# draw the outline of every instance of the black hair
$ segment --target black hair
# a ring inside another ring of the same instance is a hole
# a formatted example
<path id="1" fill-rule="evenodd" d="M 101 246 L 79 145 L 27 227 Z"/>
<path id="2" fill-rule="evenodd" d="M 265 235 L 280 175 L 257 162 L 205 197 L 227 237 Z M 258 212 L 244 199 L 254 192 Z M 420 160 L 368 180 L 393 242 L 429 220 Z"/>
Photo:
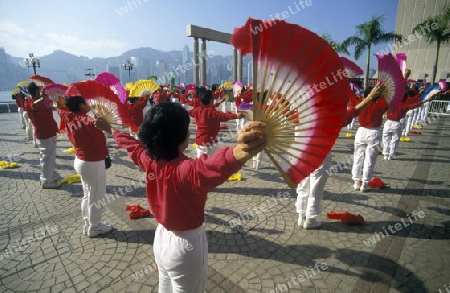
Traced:
<path id="1" fill-rule="evenodd" d="M 139 139 L 145 147 L 149 156 L 156 161 L 161 160 L 165 160 L 169 161 L 178 157 L 179 157 L 179 146 L 187 139 L 190 120 L 189 115 L 185 108 L 178 103 L 162 103 L 151 108 L 146 114 L 143 122 L 139 130 L 138 135 Z"/>
<path id="2" fill-rule="evenodd" d="M 74 113 L 77 113 L 81 111 L 80 106 L 80 104 L 86 104 L 86 103 L 83 97 L 79 96 L 72 96 L 68 97 L 65 97 L 65 105 L 69 110 L 70 111 Z"/>
<path id="3" fill-rule="evenodd" d="M 213 98 L 212 91 L 210 90 L 204 90 L 200 92 L 200 94 L 199 98 L 203 105 L 208 105 Z"/>
<path id="4" fill-rule="evenodd" d="M 218 84 L 213 84 L 211 88 L 212 91 L 216 91 L 219 86 Z"/>
<path id="5" fill-rule="evenodd" d="M 34 97 L 35 97 L 35 96 L 39 90 L 39 88 L 36 84 L 35 82 L 31 82 L 28 86 L 27 89 L 31 96 Z"/>

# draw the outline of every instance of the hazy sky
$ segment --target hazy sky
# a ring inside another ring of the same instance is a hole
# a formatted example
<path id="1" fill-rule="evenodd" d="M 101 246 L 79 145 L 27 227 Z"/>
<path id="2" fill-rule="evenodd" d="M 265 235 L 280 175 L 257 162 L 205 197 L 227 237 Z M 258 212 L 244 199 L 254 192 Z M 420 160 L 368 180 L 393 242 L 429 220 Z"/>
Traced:
<path id="1" fill-rule="evenodd" d="M 30 51 L 37 56 L 43 56 L 59 49 L 79 56 L 96 57 L 109 57 L 118 56 L 130 49 L 146 47 L 163 50 L 180 50 L 187 44 L 192 52 L 193 39 L 186 36 L 186 25 L 191 24 L 231 33 L 235 27 L 241 27 L 249 17 L 260 19 L 271 19 L 278 16 L 288 22 L 298 24 L 320 35 L 324 33 L 330 34 L 333 40 L 340 41 L 355 33 L 355 26 L 369 20 L 374 16 L 384 15 L 383 28 L 385 32 L 394 32 L 398 1 L 394 0 L 239 0 L 173 0 L 169 1 L 155 0 L 44 0 L 37 1 L 26 0 L 1 0 L 0 5 L 0 47 L 4 47 L 6 52 L 16 57 L 26 57 Z M 217 55 L 232 55 L 231 45 L 208 42 L 207 49 Z M 363 66 L 365 58 L 361 58 L 356 62 Z M 387 46 L 386 44 L 375 48 L 372 52 Z"/>

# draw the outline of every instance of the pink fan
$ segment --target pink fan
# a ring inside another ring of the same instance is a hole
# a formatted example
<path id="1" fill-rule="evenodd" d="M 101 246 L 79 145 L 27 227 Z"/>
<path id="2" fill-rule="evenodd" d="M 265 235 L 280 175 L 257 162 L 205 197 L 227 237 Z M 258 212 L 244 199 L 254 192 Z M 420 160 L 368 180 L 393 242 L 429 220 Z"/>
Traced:
<path id="1" fill-rule="evenodd" d="M 361 88 L 356 84 L 354 83 L 350 83 L 350 87 L 352 91 L 360 91 L 363 89 Z"/>
<path id="2" fill-rule="evenodd" d="M 64 97 L 65 95 L 65 93 L 68 87 L 62 84 L 54 83 L 52 83 L 42 88 L 42 90 L 54 101 L 52 102 L 57 102 L 60 97 Z"/>
<path id="3" fill-rule="evenodd" d="M 350 77 L 363 74 L 363 70 L 356 64 L 347 58 L 345 57 L 339 57 L 345 70 L 349 73 L 346 75 Z"/>
<path id="4" fill-rule="evenodd" d="M 119 99 L 122 104 L 125 104 L 126 102 L 127 97 L 125 89 L 123 87 L 120 82 L 120 79 L 118 78 L 113 74 L 105 71 L 97 75 L 97 76 L 94 80 L 100 83 L 109 87 L 117 95 Z"/>
<path id="5" fill-rule="evenodd" d="M 447 85 L 446 80 L 442 79 L 441 78 L 438 82 L 438 85 L 441 91 L 444 91 L 442 92 L 446 91 L 447 87 Z"/>
<path id="6" fill-rule="evenodd" d="M 254 120 L 266 122 L 266 126 L 263 131 L 268 139 L 265 151 L 290 187 L 294 188 L 321 164 L 330 151 L 343 125 L 348 99 L 352 93 L 341 62 L 338 55 L 323 38 L 302 27 L 279 20 L 273 21 L 254 20 L 250 18 L 243 27 L 235 29 L 230 43 L 239 50 L 242 56 L 251 52 L 253 63 L 253 88 L 252 95 Z"/>
<path id="7" fill-rule="evenodd" d="M 242 82 L 236 81 L 234 82 L 233 83 L 233 87 L 232 85 L 233 91 L 233 96 L 236 98 L 241 92 L 244 86 Z"/>
<path id="8" fill-rule="evenodd" d="M 397 53 L 395 58 L 396 62 L 398 65 L 400 69 L 403 76 L 404 76 L 406 68 L 406 62 L 407 58 L 405 53 Z"/>
<path id="9" fill-rule="evenodd" d="M 387 102 L 391 111 L 395 111 L 400 104 L 403 98 L 405 90 L 405 80 L 401 71 L 392 54 L 387 54 L 383 55 L 375 54 L 378 60 L 378 82 L 384 82 L 388 90 L 383 95 Z"/>

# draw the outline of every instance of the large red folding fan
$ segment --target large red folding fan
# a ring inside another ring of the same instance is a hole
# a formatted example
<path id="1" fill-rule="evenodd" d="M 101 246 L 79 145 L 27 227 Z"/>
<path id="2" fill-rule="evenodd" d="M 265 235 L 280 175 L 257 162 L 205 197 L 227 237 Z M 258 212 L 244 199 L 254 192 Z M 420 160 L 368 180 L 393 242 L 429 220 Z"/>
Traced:
<path id="1" fill-rule="evenodd" d="M 110 123 L 118 125 L 130 126 L 134 132 L 138 130 L 133 120 L 126 107 L 120 101 L 117 95 L 108 87 L 94 80 L 89 80 L 82 82 L 77 82 L 70 85 L 66 93 L 66 96 L 81 96 L 89 106 L 96 117 L 102 117 Z"/>
<path id="2" fill-rule="evenodd" d="M 341 62 L 338 55 L 323 38 L 300 26 L 277 20 L 263 21 L 250 18 L 243 27 L 235 29 L 230 42 L 243 55 L 251 53 L 253 58 L 253 120 L 264 121 L 267 125 L 263 130 L 268 140 L 265 151 L 290 187 L 295 188 L 297 184 L 311 173 L 319 166 L 330 151 L 343 125 L 347 104 L 351 91 Z"/>

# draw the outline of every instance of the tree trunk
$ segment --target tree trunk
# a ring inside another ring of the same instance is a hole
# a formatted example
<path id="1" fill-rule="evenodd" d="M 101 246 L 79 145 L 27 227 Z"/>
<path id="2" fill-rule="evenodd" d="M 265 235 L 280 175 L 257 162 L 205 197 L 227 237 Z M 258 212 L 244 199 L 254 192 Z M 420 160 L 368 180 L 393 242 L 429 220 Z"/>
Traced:
<path id="1" fill-rule="evenodd" d="M 432 86 L 436 81 L 437 71 L 437 67 L 439 55 L 440 47 L 440 41 L 437 41 L 437 50 L 436 55 L 435 62 L 433 66 L 432 77 Z"/>
<path id="2" fill-rule="evenodd" d="M 366 64 L 366 68 L 364 76 L 364 83 L 363 87 L 365 91 L 367 89 L 368 79 L 370 64 L 370 57 L 371 47 L 369 44 L 368 49 L 368 51 Z"/>

